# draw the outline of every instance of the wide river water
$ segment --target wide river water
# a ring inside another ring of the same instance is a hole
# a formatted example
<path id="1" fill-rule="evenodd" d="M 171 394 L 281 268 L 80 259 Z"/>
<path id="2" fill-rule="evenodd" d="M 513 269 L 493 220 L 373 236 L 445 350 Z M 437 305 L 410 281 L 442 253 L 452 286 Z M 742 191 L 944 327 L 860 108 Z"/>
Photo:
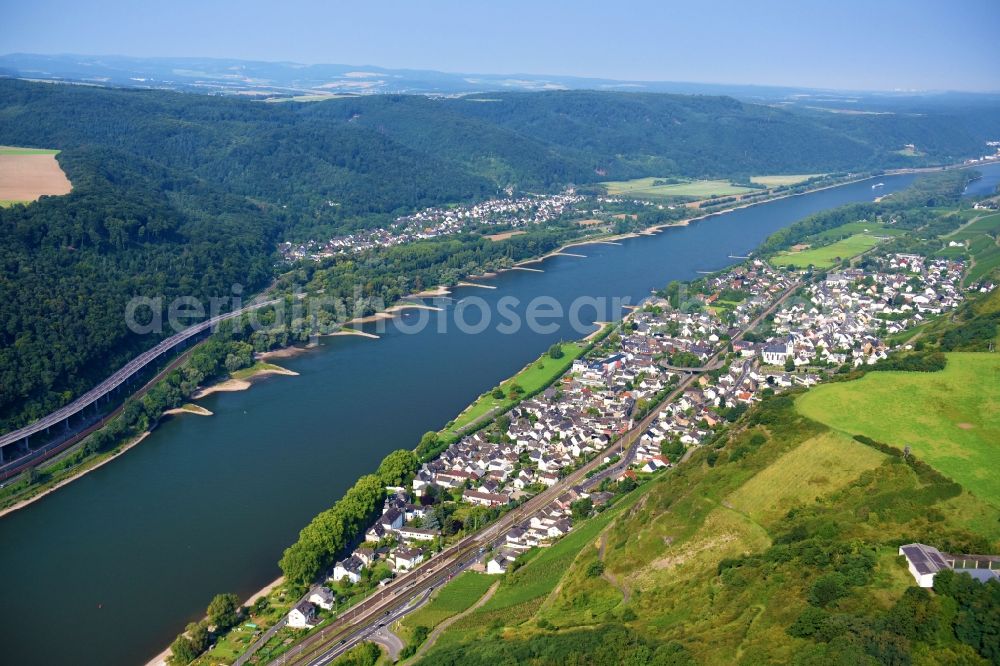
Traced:
<path id="1" fill-rule="evenodd" d="M 479 333 L 466 333 L 454 325 L 455 307 L 440 314 L 414 311 L 388 323 L 378 340 L 355 337 L 324 338 L 316 350 L 278 362 L 301 375 L 266 378 L 244 392 L 215 394 L 199 402 L 215 416 L 186 415 L 165 421 L 150 437 L 118 459 L 0 521 L 0 664 L 141 664 L 169 643 L 187 622 L 200 618 L 214 593 L 231 590 L 244 598 L 278 576 L 277 559 L 307 521 L 337 500 L 358 476 L 373 471 L 387 451 L 415 446 L 423 432 L 438 429 L 480 394 L 540 355 L 554 341 L 581 337 L 566 317 L 552 319 L 554 331 L 540 332 L 523 325 L 516 333 L 502 333 L 494 325 Z M 755 206 L 612 245 L 595 243 L 570 250 L 586 257 L 555 257 L 537 265 L 544 273 L 510 271 L 486 282 L 497 289 L 457 288 L 455 301 L 477 297 L 490 306 L 513 296 L 521 304 L 511 309 L 523 316 L 525 302 L 543 294 L 567 308 L 576 297 L 628 298 L 633 304 L 672 279 L 693 279 L 698 272 L 723 268 L 777 230 L 815 212 L 903 189 L 914 175 L 884 177 Z M 986 177 L 970 186 L 969 195 L 990 192 L 1000 180 L 1000 164 L 982 169 Z M 402 332 L 421 316 L 433 322 L 420 333 Z M 584 307 L 579 317 L 588 323 L 609 315 Z M 465 321 L 476 323 L 478 309 L 468 308 Z M 445 332 L 439 332 L 438 317 L 445 317 Z M 872 190 L 872 182 L 884 182 L 884 188 Z"/>

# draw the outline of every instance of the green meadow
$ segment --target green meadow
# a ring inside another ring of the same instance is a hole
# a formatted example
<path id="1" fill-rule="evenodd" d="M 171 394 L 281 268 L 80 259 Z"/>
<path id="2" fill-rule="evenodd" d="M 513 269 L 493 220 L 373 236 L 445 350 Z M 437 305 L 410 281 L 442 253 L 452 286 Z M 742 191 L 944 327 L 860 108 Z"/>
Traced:
<path id="1" fill-rule="evenodd" d="M 0 146 L 0 155 L 31 155 L 35 154 L 50 155 L 59 154 L 60 150 L 27 148 L 19 147 Z"/>
<path id="2" fill-rule="evenodd" d="M 835 227 L 813 235 L 807 241 L 818 243 L 841 240 L 856 234 L 868 234 L 876 236 L 892 236 L 903 235 L 905 231 L 879 223 L 860 220 Z"/>
<path id="3" fill-rule="evenodd" d="M 779 266 L 794 266 L 803 268 L 810 265 L 822 269 L 832 267 L 841 260 L 856 256 L 878 244 L 879 240 L 876 236 L 864 233 L 858 233 L 828 245 L 795 252 L 787 251 L 774 256 L 771 262 Z"/>
<path id="4" fill-rule="evenodd" d="M 433 628 L 445 620 L 466 610 L 476 603 L 487 591 L 491 585 L 500 579 L 494 576 L 467 571 L 457 577 L 439 590 L 429 603 L 406 617 L 400 623 L 408 632 L 419 626 Z"/>
<path id="5" fill-rule="evenodd" d="M 545 354 L 512 377 L 498 385 L 505 394 L 505 398 L 495 398 L 492 394 L 495 389 L 483 394 L 463 411 L 446 430 L 454 431 L 477 420 L 497 407 L 512 406 L 515 402 L 508 397 L 512 387 L 516 385 L 523 389 L 523 395 L 529 395 L 548 385 L 568 369 L 574 360 L 584 353 L 587 343 L 562 342 L 563 358 L 554 359 Z"/>
<path id="6" fill-rule="evenodd" d="M 947 366 L 943 371 L 930 373 L 908 372 L 870 372 L 858 381 L 827 384 L 815 388 L 797 399 L 797 409 L 804 415 L 850 435 L 861 434 L 898 447 L 910 446 L 913 453 L 962 485 L 980 498 L 1000 508 L 1000 478 L 996 471 L 1000 453 L 1000 356 L 986 353 L 949 353 Z"/>

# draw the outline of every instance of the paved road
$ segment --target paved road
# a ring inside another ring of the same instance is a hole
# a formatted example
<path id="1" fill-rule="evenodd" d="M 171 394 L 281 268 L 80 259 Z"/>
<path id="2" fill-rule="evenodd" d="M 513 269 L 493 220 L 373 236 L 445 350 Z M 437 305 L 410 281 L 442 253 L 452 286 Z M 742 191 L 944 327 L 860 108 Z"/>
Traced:
<path id="1" fill-rule="evenodd" d="M 20 441 L 54 426 L 58 425 L 92 405 L 178 345 L 224 321 L 237 317 L 243 314 L 279 302 L 276 300 L 270 300 L 245 306 L 239 310 L 216 316 L 188 328 L 165 339 L 152 348 L 137 356 L 101 383 L 72 402 L 25 427 L 0 436 L 0 448 Z"/>
<path id="2" fill-rule="evenodd" d="M 689 375 L 658 405 L 619 439 L 593 459 L 552 486 L 506 514 L 478 533 L 466 537 L 423 564 L 397 578 L 383 589 L 345 612 L 333 623 L 305 639 L 284 655 L 277 663 L 322 666 L 360 642 L 383 625 L 406 614 L 409 605 L 426 599 L 436 586 L 443 584 L 472 564 L 488 549 L 503 542 L 506 531 L 516 524 L 526 519 L 567 490 L 583 482 L 589 487 L 625 468 L 633 456 L 640 437 L 653 423 L 663 408 L 690 386 L 697 375 Z M 775 301 L 746 327 L 741 334 L 753 329 L 791 295 L 801 283 L 797 280 Z M 588 479 L 586 475 L 601 466 L 606 456 L 627 449 L 622 461 Z M 716 364 L 726 353 L 724 346 L 709 359 L 706 365 Z"/>
<path id="3" fill-rule="evenodd" d="M 385 626 L 370 635 L 370 640 L 382 646 L 386 649 L 390 661 L 394 662 L 398 661 L 399 656 L 405 645 L 403 641 L 393 632 L 389 626 Z"/>

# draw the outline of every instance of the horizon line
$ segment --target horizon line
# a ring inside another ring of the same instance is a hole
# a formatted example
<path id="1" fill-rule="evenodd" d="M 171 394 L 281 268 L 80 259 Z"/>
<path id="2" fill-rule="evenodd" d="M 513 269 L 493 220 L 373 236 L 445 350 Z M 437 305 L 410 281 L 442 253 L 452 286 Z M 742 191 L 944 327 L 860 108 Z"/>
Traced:
<path id="1" fill-rule="evenodd" d="M 210 61 L 254 63 L 311 67 L 375 68 L 388 71 L 407 72 L 429 72 L 458 77 L 480 76 L 502 78 L 531 77 L 541 80 L 555 78 L 614 83 L 624 85 L 677 85 L 726 87 L 744 87 L 766 89 L 783 89 L 803 91 L 894 95 L 899 96 L 921 96 L 959 93 L 973 95 L 1000 95 L 1000 89 L 910 88 L 841 88 L 812 85 L 765 83 L 746 83 L 668 79 L 618 79 L 591 75 L 517 72 L 506 73 L 457 71 L 427 68 L 399 67 L 368 63 L 362 64 L 327 62 L 304 62 L 293 60 L 273 60 L 227 56 L 174 55 L 140 56 L 117 53 L 76 53 L 72 52 L 48 53 L 16 51 L 0 54 L 0 58 L 19 56 L 52 57 L 116 58 L 138 60 L 176 60 L 180 59 Z M 658 94 L 659 91 L 634 91 Z M 17 76 L 12 78 L 23 79 L 27 77 Z M 366 94 L 388 94 L 384 93 L 361 93 Z M 544 91 L 522 91 L 527 92 L 548 92 Z M 580 88 L 595 90 L 597 88 Z"/>

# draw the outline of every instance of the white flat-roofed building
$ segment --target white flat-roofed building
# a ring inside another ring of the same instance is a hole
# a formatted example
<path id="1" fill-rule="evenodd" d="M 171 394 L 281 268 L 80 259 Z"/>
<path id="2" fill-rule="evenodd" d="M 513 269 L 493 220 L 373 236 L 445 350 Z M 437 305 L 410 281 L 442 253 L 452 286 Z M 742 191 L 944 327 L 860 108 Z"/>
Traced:
<path id="1" fill-rule="evenodd" d="M 898 553 L 906 558 L 909 571 L 920 587 L 929 588 L 933 587 L 933 580 L 937 572 L 950 568 L 948 563 L 938 549 L 924 544 L 915 543 L 901 546 Z"/>

